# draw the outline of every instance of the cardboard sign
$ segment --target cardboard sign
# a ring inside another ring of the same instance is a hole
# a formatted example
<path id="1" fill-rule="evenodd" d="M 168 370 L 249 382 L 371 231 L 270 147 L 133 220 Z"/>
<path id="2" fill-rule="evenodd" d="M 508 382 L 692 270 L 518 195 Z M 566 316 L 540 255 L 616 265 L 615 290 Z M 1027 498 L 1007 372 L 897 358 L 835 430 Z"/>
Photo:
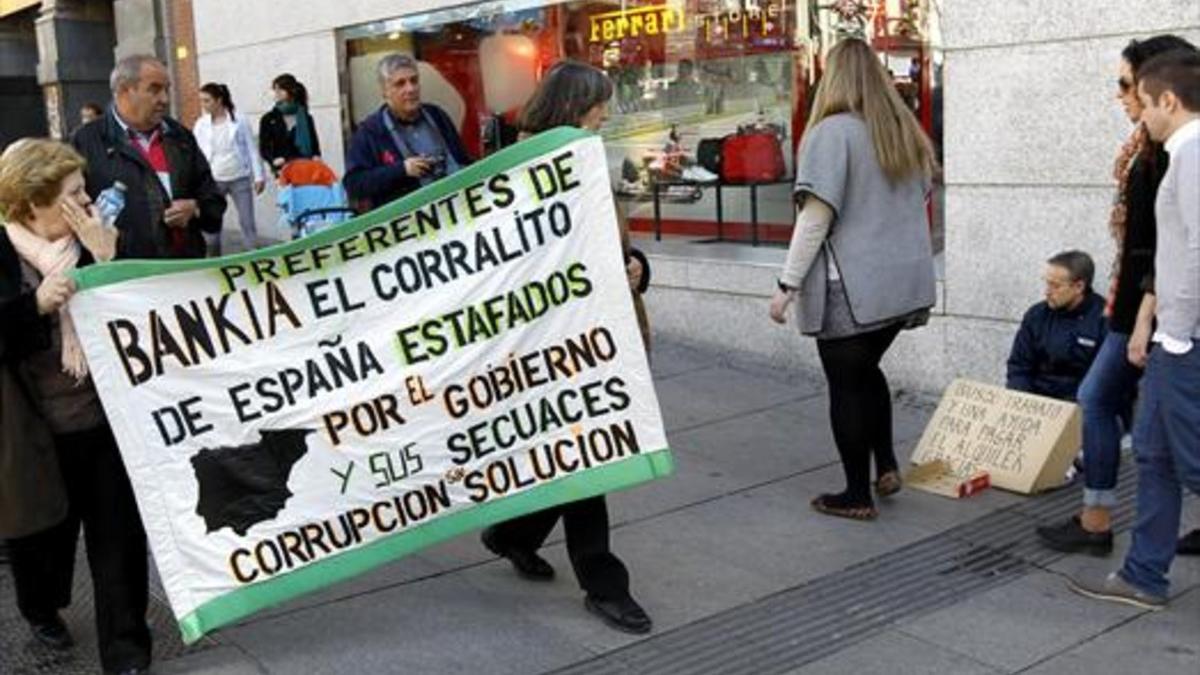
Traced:
<path id="1" fill-rule="evenodd" d="M 912 457 L 913 463 L 922 464 L 941 459 L 949 464 L 955 477 L 965 480 L 979 471 L 988 472 L 992 486 L 1025 494 L 1035 493 L 1060 484 L 1081 443 L 1081 412 L 1076 404 L 958 378 L 947 388 Z"/>
<path id="2" fill-rule="evenodd" d="M 458 534 L 534 511 L 633 485 L 670 473 L 671 459 L 625 272 L 603 145 L 597 136 L 561 128 L 513 146 L 387 206 L 304 239 L 227 258 L 183 262 L 129 261 L 80 269 L 70 309 L 132 483 L 165 589 L 187 642 L 265 607 L 359 574 Z"/>

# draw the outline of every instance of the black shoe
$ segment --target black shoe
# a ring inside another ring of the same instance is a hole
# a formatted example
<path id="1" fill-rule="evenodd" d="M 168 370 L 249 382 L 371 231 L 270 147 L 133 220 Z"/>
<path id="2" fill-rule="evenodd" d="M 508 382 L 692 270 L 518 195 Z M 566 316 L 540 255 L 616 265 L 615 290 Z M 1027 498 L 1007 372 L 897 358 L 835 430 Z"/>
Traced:
<path id="1" fill-rule="evenodd" d="M 1100 533 L 1094 533 L 1084 530 L 1078 516 L 1074 516 L 1069 520 L 1057 526 L 1038 526 L 1036 532 L 1041 543 L 1054 550 L 1067 553 L 1085 553 L 1095 556 L 1106 556 L 1112 553 L 1113 545 L 1113 535 L 1111 531 Z"/>
<path id="2" fill-rule="evenodd" d="M 135 668 L 131 668 L 119 671 L 112 671 L 117 675 L 142 675 L 151 672 L 147 669 L 133 667 Z"/>
<path id="3" fill-rule="evenodd" d="M 65 625 L 56 614 L 51 619 L 44 621 L 30 622 L 30 629 L 35 639 L 45 646 L 55 651 L 66 651 L 75 645 L 73 639 Z"/>
<path id="4" fill-rule="evenodd" d="M 1192 531 L 1188 534 L 1179 539 L 1177 546 L 1177 554 L 1182 555 L 1189 555 L 1191 556 L 1200 555 L 1200 528 Z"/>
<path id="5" fill-rule="evenodd" d="M 537 581 L 548 581 L 553 579 L 555 575 L 555 570 L 546 560 L 538 556 L 536 552 L 512 548 L 502 548 L 496 540 L 495 531 L 491 528 L 486 528 L 481 534 L 481 541 L 486 548 L 494 554 L 509 560 L 517 573 L 525 579 Z"/>
<path id="6" fill-rule="evenodd" d="M 598 616 L 609 626 L 620 631 L 633 634 L 645 634 L 650 632 L 652 628 L 652 620 L 641 607 L 630 596 L 617 600 L 602 599 L 596 596 L 588 595 L 585 599 L 585 606 L 589 612 Z"/>

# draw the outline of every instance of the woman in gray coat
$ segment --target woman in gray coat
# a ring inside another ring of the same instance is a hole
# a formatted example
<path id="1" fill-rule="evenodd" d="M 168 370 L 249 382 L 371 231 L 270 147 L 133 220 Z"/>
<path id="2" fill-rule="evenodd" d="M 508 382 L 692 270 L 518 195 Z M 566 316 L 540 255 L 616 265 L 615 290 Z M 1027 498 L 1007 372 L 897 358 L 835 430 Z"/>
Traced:
<path id="1" fill-rule="evenodd" d="M 899 467 L 893 450 L 891 395 L 879 362 L 902 328 L 924 324 L 935 301 L 934 269 L 925 205 L 935 164 L 931 143 L 892 86 L 882 64 L 864 41 L 849 38 L 836 45 L 828 54 L 828 63 L 798 155 L 795 194 L 799 212 L 790 248 L 770 310 L 772 320 L 783 324 L 788 306 L 796 300 L 800 331 L 815 338 L 829 389 L 831 426 L 846 477 L 844 492 L 819 495 L 811 501 L 814 509 L 830 515 L 867 520 L 877 516 L 870 483 L 872 457 L 876 468 L 876 493 L 883 497 L 900 490 Z"/>

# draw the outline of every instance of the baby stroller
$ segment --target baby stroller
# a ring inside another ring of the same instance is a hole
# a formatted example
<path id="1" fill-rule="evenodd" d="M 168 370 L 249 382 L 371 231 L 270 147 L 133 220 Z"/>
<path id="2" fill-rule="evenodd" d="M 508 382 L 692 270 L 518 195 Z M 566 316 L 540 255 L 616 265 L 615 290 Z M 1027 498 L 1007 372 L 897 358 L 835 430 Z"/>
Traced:
<path id="1" fill-rule="evenodd" d="M 356 212 L 350 207 L 345 191 L 333 170 L 322 161 L 313 159 L 298 159 L 287 163 L 281 170 L 278 179 L 280 187 L 276 202 L 281 211 L 281 224 L 287 224 L 293 239 L 298 239 L 345 221 L 354 216 Z"/>

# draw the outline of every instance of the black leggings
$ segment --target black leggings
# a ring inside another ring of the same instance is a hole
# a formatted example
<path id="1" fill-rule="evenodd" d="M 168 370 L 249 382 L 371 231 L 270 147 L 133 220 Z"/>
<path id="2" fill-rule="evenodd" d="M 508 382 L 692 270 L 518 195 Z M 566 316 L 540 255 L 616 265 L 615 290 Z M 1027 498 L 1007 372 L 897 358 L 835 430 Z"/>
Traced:
<path id="1" fill-rule="evenodd" d="M 871 459 L 874 455 L 877 476 L 898 467 L 893 446 L 891 396 L 886 378 L 878 364 L 902 328 L 898 323 L 875 331 L 839 339 L 817 339 L 818 351 L 829 389 L 831 427 L 846 477 L 846 497 L 849 502 L 864 505 L 873 504 L 870 489 Z"/>

